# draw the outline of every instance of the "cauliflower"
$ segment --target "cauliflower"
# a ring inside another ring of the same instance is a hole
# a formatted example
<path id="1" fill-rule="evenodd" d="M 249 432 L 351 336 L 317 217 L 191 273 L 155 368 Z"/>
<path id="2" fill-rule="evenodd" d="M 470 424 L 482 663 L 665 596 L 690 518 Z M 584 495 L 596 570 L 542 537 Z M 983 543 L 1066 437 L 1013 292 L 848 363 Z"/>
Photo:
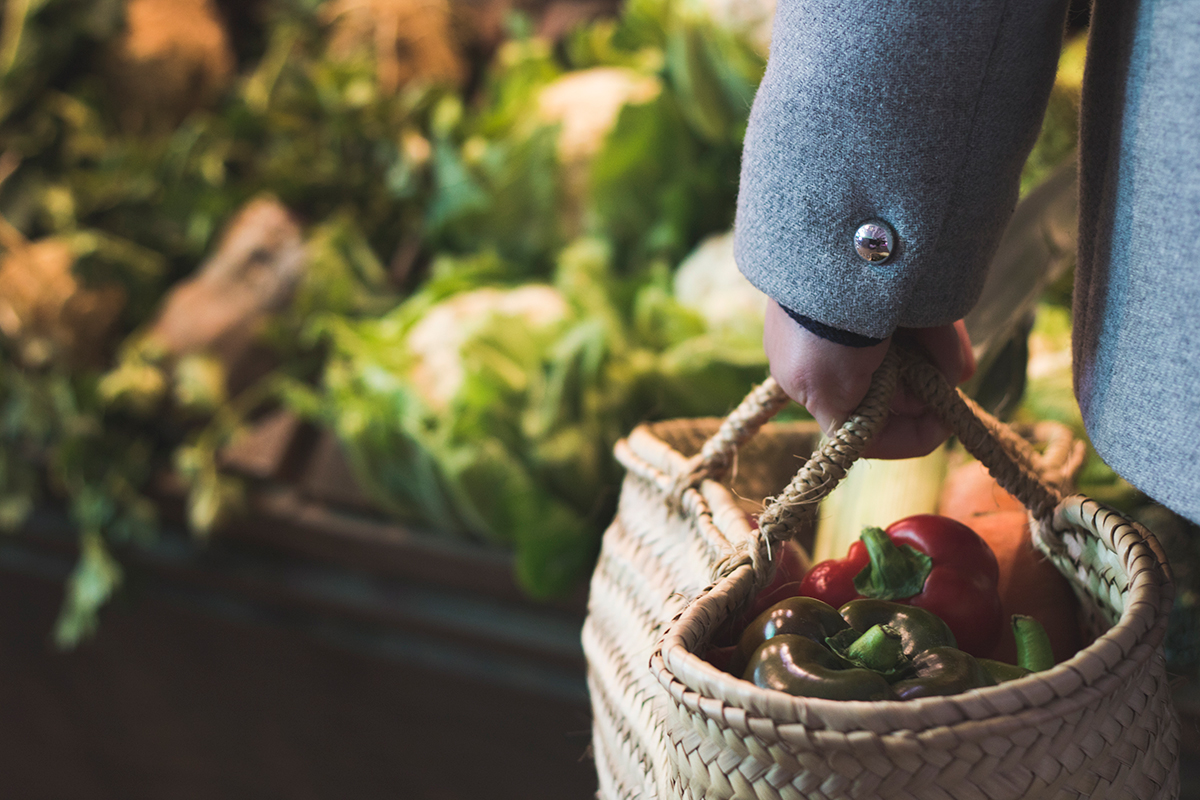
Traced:
<path id="1" fill-rule="evenodd" d="M 552 287 L 543 285 L 527 285 L 512 289 L 483 288 L 461 293 L 434 306 L 409 331 L 405 344 L 415 360 L 411 375 L 413 384 L 432 408 L 439 411 L 446 410 L 466 378 L 460 356 L 463 348 L 470 340 L 498 317 L 510 317 L 531 328 L 544 329 L 558 324 L 568 318 L 569 307 L 562 295 Z"/>
<path id="2" fill-rule="evenodd" d="M 745 36 L 758 52 L 764 56 L 768 53 L 776 4 L 774 0 L 697 0 L 699 5 L 715 23 L 726 29 Z"/>
<path id="3" fill-rule="evenodd" d="M 739 271 L 734 258 L 732 232 L 708 237 L 681 263 L 675 275 L 673 289 L 677 301 L 701 314 L 713 330 L 745 329 L 751 326 L 761 329 L 767 297 L 746 280 Z"/>
<path id="4" fill-rule="evenodd" d="M 560 125 L 557 146 L 565 195 L 561 212 L 569 235 L 581 231 L 584 200 L 592 160 L 602 148 L 622 109 L 627 105 L 635 105 L 652 102 L 663 89 L 659 79 L 628 68 L 616 67 L 598 67 L 568 73 L 543 88 L 537 96 L 535 117 L 540 123 Z"/>
<path id="5" fill-rule="evenodd" d="M 598 152 L 624 106 L 646 103 L 656 98 L 661 90 L 659 79 L 628 68 L 614 67 L 598 67 L 568 73 L 543 88 L 537 98 L 538 117 L 542 122 L 561 125 L 558 142 L 560 157 L 565 164 L 589 159 Z"/>

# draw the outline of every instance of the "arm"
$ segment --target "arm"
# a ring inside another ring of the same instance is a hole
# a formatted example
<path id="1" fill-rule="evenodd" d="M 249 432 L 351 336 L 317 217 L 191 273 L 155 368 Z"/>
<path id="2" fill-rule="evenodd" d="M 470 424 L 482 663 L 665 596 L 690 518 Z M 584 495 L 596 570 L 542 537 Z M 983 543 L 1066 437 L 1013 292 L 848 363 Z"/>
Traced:
<path id="1" fill-rule="evenodd" d="M 991 258 L 1016 201 L 1021 167 L 1037 135 L 1057 62 L 1065 10 L 1062 0 L 982 0 L 966 4 L 941 0 L 900 0 L 890 5 L 852 0 L 780 0 L 767 72 L 755 100 L 745 144 L 735 239 L 737 262 L 748 279 L 793 314 L 773 306 L 765 343 L 776 379 L 825 424 L 842 420 L 860 399 L 890 337 L 900 328 L 913 328 L 952 382 L 970 373 L 969 357 L 964 359 L 960 330 L 949 327 L 975 304 Z M 888 259 L 872 262 L 858 255 L 854 233 L 869 220 L 885 220 L 894 235 Z M 897 456 L 933 449 L 927 434 L 893 450 Z M 900 397 L 896 409 L 915 410 Z"/>

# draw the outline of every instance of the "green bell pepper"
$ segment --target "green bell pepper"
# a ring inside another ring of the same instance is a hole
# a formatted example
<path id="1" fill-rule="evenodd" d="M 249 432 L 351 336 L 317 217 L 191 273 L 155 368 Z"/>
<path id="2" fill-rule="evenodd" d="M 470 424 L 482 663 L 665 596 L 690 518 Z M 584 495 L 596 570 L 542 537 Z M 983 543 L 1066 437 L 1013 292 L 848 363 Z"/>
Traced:
<path id="1" fill-rule="evenodd" d="M 785 634 L 771 638 L 756 650 L 743 677 L 761 687 L 774 689 L 801 696 L 840 700 L 881 700 L 894 698 L 891 686 L 882 675 L 869 669 L 849 666 L 827 647 L 801 635 Z"/>
<path id="2" fill-rule="evenodd" d="M 758 616 L 743 630 L 730 664 L 731 671 L 737 674 L 743 672 L 754 652 L 767 640 L 780 635 L 798 635 L 823 645 L 826 639 L 850 627 L 848 622 L 831 606 L 812 597 L 793 596 L 776 603 Z"/>
<path id="3" fill-rule="evenodd" d="M 891 687 L 898 700 L 909 700 L 924 697 L 958 694 L 973 688 L 995 685 L 992 676 L 974 656 L 952 647 L 935 647 L 920 653 L 911 661 L 912 677 L 892 683 Z"/>
<path id="4" fill-rule="evenodd" d="M 939 617 L 921 608 L 878 600 L 853 600 L 838 610 L 812 597 L 791 597 L 770 608 L 744 629 L 730 670 L 759 686 L 802 696 L 847 700 L 908 699 L 953 694 L 997 683 L 981 661 L 955 647 L 954 635 Z"/>
<path id="5" fill-rule="evenodd" d="M 875 625 L 887 625 L 898 631 L 901 637 L 904 655 L 911 659 L 915 658 L 919 653 L 934 647 L 957 647 L 956 640 L 949 626 L 934 613 L 915 606 L 875 599 L 860 599 L 851 601 L 840 607 L 839 614 L 847 623 L 849 627 L 863 634 Z"/>

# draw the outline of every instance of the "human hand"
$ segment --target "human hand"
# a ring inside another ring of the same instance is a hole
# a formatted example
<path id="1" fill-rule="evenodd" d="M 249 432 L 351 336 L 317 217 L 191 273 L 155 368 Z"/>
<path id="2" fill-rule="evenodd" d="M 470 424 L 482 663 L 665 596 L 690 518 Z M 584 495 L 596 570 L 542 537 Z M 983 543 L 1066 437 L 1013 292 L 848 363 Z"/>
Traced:
<path id="1" fill-rule="evenodd" d="M 870 347 L 858 348 L 837 344 L 813 334 L 790 318 L 778 304 L 771 300 L 765 313 L 764 346 L 773 376 L 791 398 L 806 408 L 827 434 L 835 432 L 866 395 L 872 375 L 882 362 L 891 340 Z M 888 422 L 882 432 L 871 442 L 864 455 L 871 458 L 893 459 L 915 457 L 931 452 L 948 438 L 949 432 L 937 417 L 904 387 L 900 386 L 891 402 Z M 960 320 L 952 325 L 920 329 L 902 329 L 896 333 L 922 348 L 951 384 L 956 385 L 973 375 L 975 363 L 964 323 Z"/>

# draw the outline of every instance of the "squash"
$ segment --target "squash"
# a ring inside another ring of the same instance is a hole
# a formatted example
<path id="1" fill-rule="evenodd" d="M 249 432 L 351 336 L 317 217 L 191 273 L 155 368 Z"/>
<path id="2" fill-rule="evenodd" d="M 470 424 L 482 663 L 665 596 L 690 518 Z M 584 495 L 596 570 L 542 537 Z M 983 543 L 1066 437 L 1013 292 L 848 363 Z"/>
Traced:
<path id="1" fill-rule="evenodd" d="M 1049 635 L 1056 663 L 1073 656 L 1085 643 L 1081 632 L 1078 602 L 1068 582 L 1045 556 L 1032 545 L 1027 512 L 1019 501 L 999 486 L 981 463 L 973 460 L 951 468 L 944 483 L 938 511 L 971 527 L 992 547 L 1000 566 L 999 592 L 1005 619 L 1014 614 L 1028 615 L 1040 621 Z M 1015 640 L 1010 626 L 1006 625 L 991 658 L 1012 663 L 1016 660 Z"/>

